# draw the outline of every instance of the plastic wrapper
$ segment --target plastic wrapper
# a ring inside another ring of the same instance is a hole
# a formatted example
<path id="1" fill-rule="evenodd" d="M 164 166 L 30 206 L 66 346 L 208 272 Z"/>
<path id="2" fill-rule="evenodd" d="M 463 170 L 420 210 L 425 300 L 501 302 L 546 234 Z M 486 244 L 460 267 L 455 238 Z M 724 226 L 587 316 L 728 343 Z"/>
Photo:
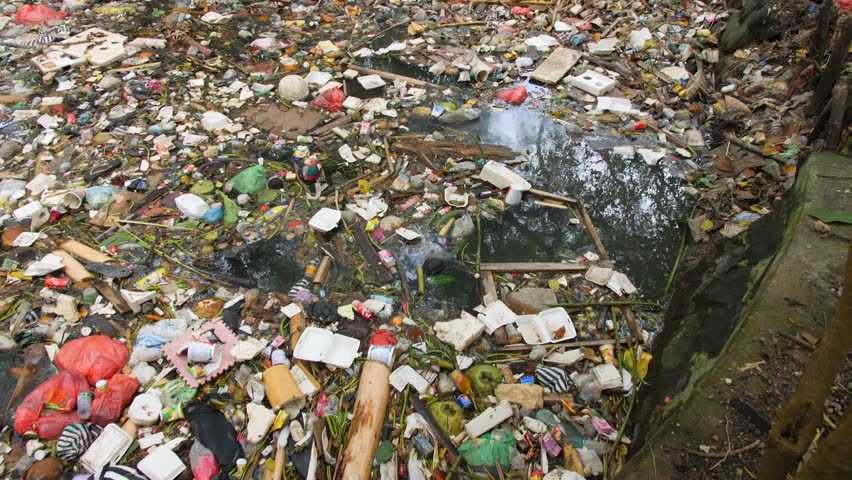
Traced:
<path id="1" fill-rule="evenodd" d="M 192 472 L 195 480 L 211 480 L 219 474 L 220 469 L 216 458 L 212 451 L 204 447 L 199 441 L 195 441 L 190 449 L 189 456 Z"/>
<path id="2" fill-rule="evenodd" d="M 139 387 L 139 383 L 135 378 L 120 374 L 116 374 L 108 381 L 107 390 L 104 392 L 96 392 L 96 397 L 92 403 L 92 409 L 91 422 L 97 425 L 104 426 L 108 424 L 117 422 L 121 416 L 123 409 L 130 401 Z"/>
<path id="3" fill-rule="evenodd" d="M 259 165 L 255 165 L 241 171 L 228 182 L 232 187 L 234 189 L 241 193 L 250 195 L 255 193 L 266 185 L 266 179 L 263 173 L 263 167 Z"/>
<path id="4" fill-rule="evenodd" d="M 119 341 L 103 335 L 95 335 L 71 341 L 62 347 L 56 356 L 55 363 L 60 368 L 80 373 L 85 376 L 91 386 L 99 380 L 110 378 L 125 365 L 129 353 L 126 346 Z"/>
<path id="5" fill-rule="evenodd" d="M 339 111 L 345 98 L 344 92 L 338 87 L 334 87 L 323 92 L 309 104 L 314 108 L 327 111 L 333 113 Z"/>
<path id="6" fill-rule="evenodd" d="M 498 460 L 502 467 L 508 469 L 511 465 L 512 453 L 516 448 L 516 441 L 512 433 L 506 430 L 498 428 L 487 434 L 477 439 L 465 441 L 458 449 L 467 464 L 474 467 L 483 466 L 493 466 Z"/>
<path id="7" fill-rule="evenodd" d="M 14 425 L 16 431 L 20 434 L 32 431 L 37 432 L 40 438 L 53 440 L 58 438 L 67 426 L 81 421 L 75 410 L 77 396 L 82 391 L 87 391 L 91 388 L 83 375 L 72 371 L 64 371 L 55 375 L 34 389 L 23 401 L 15 412 Z"/>
<path id="8" fill-rule="evenodd" d="M 523 103 L 526 99 L 528 95 L 526 88 L 522 86 L 518 86 L 518 87 L 502 90 L 496 94 L 496 98 L 503 101 L 513 105 L 519 105 Z"/>
<path id="9" fill-rule="evenodd" d="M 23 25 L 43 25 L 55 22 L 61 22 L 67 15 L 63 12 L 54 10 L 45 5 L 24 5 L 16 11 L 15 20 L 16 24 Z"/>

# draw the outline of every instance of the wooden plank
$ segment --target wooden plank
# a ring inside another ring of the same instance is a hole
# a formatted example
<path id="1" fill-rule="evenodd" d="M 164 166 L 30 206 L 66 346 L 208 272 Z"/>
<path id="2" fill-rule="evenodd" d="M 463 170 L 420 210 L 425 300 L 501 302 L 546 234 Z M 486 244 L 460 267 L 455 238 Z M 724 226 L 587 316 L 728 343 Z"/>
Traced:
<path id="1" fill-rule="evenodd" d="M 568 348 L 591 347 L 597 347 L 603 345 L 612 344 L 616 343 L 615 339 L 603 339 L 599 340 L 595 340 L 572 342 L 561 342 L 561 343 L 545 345 L 546 348 Z M 538 345 L 516 344 L 497 347 L 496 350 L 500 352 L 523 352 L 528 351 Z M 631 337 L 618 339 L 620 344 L 625 344 L 636 341 Z"/>
<path id="2" fill-rule="evenodd" d="M 585 207 L 581 202 L 580 207 L 581 219 L 590 235 L 599 256 L 601 260 L 609 260 L 608 256 L 597 232 Z"/>
<path id="3" fill-rule="evenodd" d="M 113 305 L 116 311 L 123 315 L 131 311 L 131 308 L 115 289 L 108 283 L 103 281 L 99 281 L 94 284 L 95 287 L 102 296 Z"/>
<path id="4" fill-rule="evenodd" d="M 377 280 L 381 283 L 389 283 L 393 278 L 389 271 L 382 265 L 381 261 L 372 244 L 364 231 L 356 225 L 352 230 L 354 232 L 355 240 L 359 247 L 367 262 L 375 272 L 377 276 Z"/>
<path id="5" fill-rule="evenodd" d="M 563 47 L 559 47 L 550 54 L 538 67 L 531 75 L 531 79 L 547 84 L 557 84 L 577 62 L 582 57 L 582 53 L 576 50 Z"/>
<path id="6" fill-rule="evenodd" d="M 480 266 L 481 273 L 486 271 L 498 273 L 514 272 L 521 273 L 546 272 L 561 272 L 584 271 L 588 268 L 585 264 L 546 262 L 512 262 L 508 263 L 482 263 Z"/>
<path id="7" fill-rule="evenodd" d="M 480 277 L 483 288 L 486 294 L 491 296 L 495 301 L 500 299 L 493 276 L 492 272 L 487 270 L 480 270 Z M 508 335 L 505 326 L 502 326 L 494 331 L 495 341 L 500 345 L 504 345 L 509 343 Z"/>

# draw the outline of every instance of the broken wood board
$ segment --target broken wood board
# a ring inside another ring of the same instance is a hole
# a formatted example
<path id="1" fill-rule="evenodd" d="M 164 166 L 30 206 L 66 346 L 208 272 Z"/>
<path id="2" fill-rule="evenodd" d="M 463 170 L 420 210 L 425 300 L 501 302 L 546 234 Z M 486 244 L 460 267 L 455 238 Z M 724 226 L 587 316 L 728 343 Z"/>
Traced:
<path id="1" fill-rule="evenodd" d="M 585 264 L 573 263 L 539 262 L 514 262 L 510 263 L 483 263 L 479 266 L 481 271 L 488 271 L 498 273 L 505 273 L 509 272 L 522 273 L 545 272 L 575 272 L 584 271 L 588 268 Z"/>
<path id="2" fill-rule="evenodd" d="M 121 315 L 128 313 L 132 310 L 121 295 L 117 292 L 114 289 L 108 282 L 100 281 L 94 284 L 95 287 L 102 296 L 113 305 L 114 309 Z"/>
<path id="3" fill-rule="evenodd" d="M 570 69 L 574 67 L 583 54 L 579 51 L 563 47 L 559 47 L 550 54 L 538 67 L 531 75 L 531 79 L 547 84 L 556 84 L 565 76 Z"/>
<path id="4" fill-rule="evenodd" d="M 388 283 L 394 278 L 387 269 L 382 265 L 381 260 L 375 250 L 366 233 L 361 228 L 354 228 L 353 230 L 355 239 L 358 246 L 365 258 L 367 262 L 377 274 L 377 280 L 381 283 Z"/>
<path id="5" fill-rule="evenodd" d="M 500 299 L 492 272 L 485 270 L 481 270 L 480 273 L 481 282 L 486 295 L 490 296 L 492 301 L 496 301 Z M 501 326 L 494 331 L 495 339 L 498 344 L 502 345 L 510 343 L 510 340 L 505 326 Z"/>
<path id="6" fill-rule="evenodd" d="M 321 124 L 326 118 L 324 113 L 295 108 L 288 108 L 282 105 L 270 104 L 271 105 L 252 106 L 239 110 L 237 114 L 245 117 L 248 124 L 277 134 L 289 140 L 295 140 L 298 136 L 306 134 Z"/>
<path id="7" fill-rule="evenodd" d="M 507 295 L 504 300 L 508 307 L 516 313 L 523 314 L 537 314 L 543 310 L 550 309 L 550 305 L 558 303 L 554 290 L 547 288 L 531 288 L 522 288 Z"/>
<path id="8" fill-rule="evenodd" d="M 480 144 L 468 142 L 458 142 L 446 141 L 426 142 L 416 139 L 407 139 L 394 142 L 391 148 L 398 153 L 405 153 L 415 155 L 423 155 L 429 158 L 445 158 L 452 157 L 457 159 L 466 158 L 481 158 L 499 160 L 511 160 L 517 157 L 518 153 L 502 145 L 486 144 Z"/>

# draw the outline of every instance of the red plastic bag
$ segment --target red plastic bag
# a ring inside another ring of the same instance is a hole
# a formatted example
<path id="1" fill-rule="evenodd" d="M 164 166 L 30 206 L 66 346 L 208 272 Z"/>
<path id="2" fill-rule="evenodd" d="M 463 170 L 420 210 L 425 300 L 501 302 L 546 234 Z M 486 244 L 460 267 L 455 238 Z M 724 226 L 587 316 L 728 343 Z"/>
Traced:
<path id="1" fill-rule="evenodd" d="M 61 368 L 83 374 L 91 385 L 95 385 L 98 380 L 109 379 L 125 365 L 129 353 L 127 347 L 119 341 L 103 335 L 95 335 L 93 336 L 85 337 L 69 342 L 60 349 L 55 359 L 56 365 Z"/>
<path id="2" fill-rule="evenodd" d="M 309 104 L 316 109 L 323 110 L 333 113 L 339 111 L 345 98 L 344 92 L 338 87 L 334 87 L 324 91 Z"/>
<path id="3" fill-rule="evenodd" d="M 511 11 L 512 14 L 526 17 L 530 18 L 532 16 L 532 12 L 530 8 L 523 7 L 519 6 L 514 6 Z"/>
<path id="4" fill-rule="evenodd" d="M 101 426 L 105 426 L 110 423 L 114 423 L 118 421 L 124 408 L 131 400 L 139 388 L 140 384 L 135 378 L 118 373 L 112 376 L 108 382 L 107 390 L 103 392 L 96 392 L 92 405 L 91 421 L 96 424 Z"/>
<path id="5" fill-rule="evenodd" d="M 15 412 L 14 426 L 19 435 L 35 430 L 43 439 L 57 439 L 66 426 L 81 421 L 75 410 L 77 396 L 82 391 L 89 391 L 90 387 L 83 375 L 75 372 L 67 371 L 62 371 L 47 380 L 33 390 L 23 401 Z"/>
<path id="6" fill-rule="evenodd" d="M 56 11 L 45 5 L 23 5 L 16 13 L 15 22 L 20 25 L 43 25 L 49 23 L 62 21 L 66 15 L 63 11 Z"/>
<path id="7" fill-rule="evenodd" d="M 524 102 L 528 95 L 526 88 L 522 86 L 519 86 L 514 88 L 503 90 L 497 93 L 496 96 L 497 99 L 504 101 L 513 105 L 519 105 Z"/>

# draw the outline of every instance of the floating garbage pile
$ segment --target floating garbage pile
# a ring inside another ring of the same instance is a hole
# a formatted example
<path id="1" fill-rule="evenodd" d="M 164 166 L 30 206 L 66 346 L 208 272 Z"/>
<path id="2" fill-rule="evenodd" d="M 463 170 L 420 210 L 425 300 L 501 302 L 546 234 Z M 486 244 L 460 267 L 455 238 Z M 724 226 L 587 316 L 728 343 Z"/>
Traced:
<path id="1" fill-rule="evenodd" d="M 0 8 L 0 204 L 3 210 L 2 350 L 18 379 L 7 400 L 0 469 L 8 478 L 148 478 L 152 480 L 232 478 L 521 478 L 572 479 L 610 477 L 624 465 L 631 439 L 630 413 L 652 357 L 646 348 L 660 317 L 659 304 L 641 301 L 630 279 L 611 262 L 581 199 L 537 188 L 512 169 L 526 162 L 525 153 L 479 142 L 456 127 L 478 119 L 481 109 L 541 108 L 573 135 L 596 131 L 623 135 L 620 160 L 677 171 L 701 200 L 690 225 L 694 239 L 740 233 L 790 187 L 803 140 L 797 115 L 805 95 L 783 65 L 762 61 L 758 50 L 737 50 L 728 74 L 714 79 L 718 25 L 728 14 L 714 5 L 686 1 L 652 9 L 638 2 L 520 2 L 511 6 L 489 1 L 455 3 L 379 2 L 368 5 L 338 2 L 67 1 L 5 4 Z M 564 221 L 588 236 L 589 251 L 550 262 L 482 263 L 480 227 L 521 203 L 530 202 L 565 213 Z M 459 271 L 477 280 L 476 308 L 440 301 L 435 292 L 460 288 Z M 421 68 L 418 78 L 364 66 L 402 63 Z M 415 120 L 428 126 L 431 133 L 413 133 L 407 125 Z M 729 135 L 721 145 L 710 133 Z"/>

